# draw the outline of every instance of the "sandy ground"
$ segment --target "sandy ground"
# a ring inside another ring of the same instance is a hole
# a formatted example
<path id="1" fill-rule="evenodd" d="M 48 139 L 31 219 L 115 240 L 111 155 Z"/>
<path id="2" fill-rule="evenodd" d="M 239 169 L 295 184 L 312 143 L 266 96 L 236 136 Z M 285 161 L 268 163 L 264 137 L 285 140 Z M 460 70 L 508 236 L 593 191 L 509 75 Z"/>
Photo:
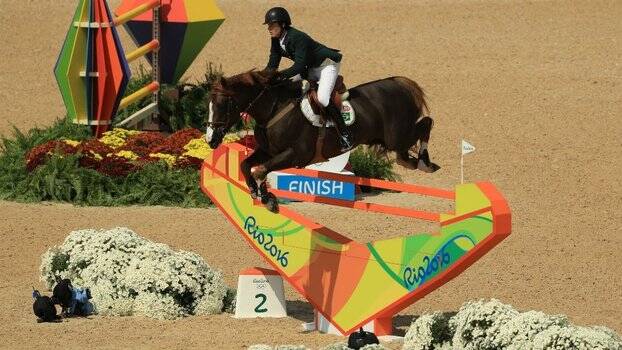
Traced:
<path id="1" fill-rule="evenodd" d="M 522 310 L 533 309 L 555 314 L 566 314 L 579 325 L 605 325 L 622 333 L 622 282 L 621 189 L 622 131 L 620 127 L 622 1 L 362 1 L 340 2 L 318 0 L 282 2 L 290 9 L 296 25 L 330 46 L 341 48 L 345 56 L 342 71 L 350 85 L 392 75 L 406 75 L 425 87 L 436 123 L 430 148 L 432 156 L 443 168 L 433 175 L 403 172 L 404 181 L 450 188 L 459 181 L 459 141 L 463 136 L 478 148 L 466 158 L 466 180 L 491 180 L 508 199 L 513 213 L 513 234 L 463 274 L 404 311 L 395 320 L 402 334 L 414 316 L 433 310 L 455 311 L 466 300 L 495 297 Z M 288 288 L 287 296 L 292 317 L 275 320 L 235 320 L 229 316 L 193 317 L 168 323 L 140 318 L 107 318 L 75 319 L 59 324 L 36 324 L 31 309 L 30 286 L 38 286 L 40 255 L 75 229 L 126 226 L 151 239 L 200 254 L 212 265 L 224 270 L 228 283 L 234 287 L 238 270 L 249 266 L 264 265 L 216 209 L 188 210 L 169 208 L 83 208 L 60 204 L 24 204 L 0 202 L 0 348 L 30 348 L 47 346 L 122 348 L 239 348 L 258 343 L 291 343 L 317 347 L 341 340 L 337 337 L 299 331 L 299 324 L 310 319 L 310 309 Z M 77 1 L 0 0 L 0 134 L 9 134 L 12 124 L 23 130 L 37 126 L 44 127 L 65 113 L 52 71 Z M 186 75 L 192 79 L 199 76 L 208 61 L 221 63 L 227 74 L 266 65 L 269 39 L 261 23 L 264 12 L 273 1 L 218 1 L 228 18 Z M 418 232 L 408 221 L 303 204 L 297 206 L 326 225 L 362 241 Z M 384 193 L 379 200 L 414 205 L 409 197 Z"/>

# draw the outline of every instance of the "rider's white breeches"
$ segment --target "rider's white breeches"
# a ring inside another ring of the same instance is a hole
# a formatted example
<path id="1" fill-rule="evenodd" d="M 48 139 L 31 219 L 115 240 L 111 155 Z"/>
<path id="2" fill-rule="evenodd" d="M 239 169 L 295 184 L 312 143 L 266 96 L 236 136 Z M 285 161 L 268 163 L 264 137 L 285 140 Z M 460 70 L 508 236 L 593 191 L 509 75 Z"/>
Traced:
<path id="1" fill-rule="evenodd" d="M 318 100 L 324 107 L 329 106 L 331 94 L 335 85 L 340 69 L 340 63 L 333 62 L 332 60 L 327 59 L 320 67 L 314 68 L 310 68 L 308 72 L 308 77 L 309 79 L 318 81 L 318 89 L 317 94 Z"/>

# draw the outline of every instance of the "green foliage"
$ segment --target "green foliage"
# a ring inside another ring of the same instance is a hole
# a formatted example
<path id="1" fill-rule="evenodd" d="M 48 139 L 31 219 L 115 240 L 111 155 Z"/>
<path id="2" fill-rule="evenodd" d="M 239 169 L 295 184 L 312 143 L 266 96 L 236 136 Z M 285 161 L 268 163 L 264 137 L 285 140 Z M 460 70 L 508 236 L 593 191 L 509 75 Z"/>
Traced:
<path id="1" fill-rule="evenodd" d="M 188 127 L 200 129 L 204 129 L 206 125 L 206 120 L 208 113 L 208 103 L 206 102 L 209 90 L 205 87 L 201 85 L 189 84 L 179 84 L 174 87 L 170 87 L 163 91 L 160 106 L 163 118 L 173 132 Z"/>
<path id="2" fill-rule="evenodd" d="M 222 311 L 227 313 L 234 314 L 235 312 L 236 304 L 236 300 L 237 290 L 233 288 L 227 288 L 227 292 L 225 297 L 223 301 L 223 309 Z"/>
<path id="3" fill-rule="evenodd" d="M 69 265 L 69 255 L 61 252 L 59 252 L 59 253 L 53 256 L 51 262 L 51 271 L 63 271 L 67 269 Z"/>
<path id="4" fill-rule="evenodd" d="M 10 199 L 26 201 L 34 201 L 38 199 L 32 195 L 32 190 L 28 189 L 29 183 L 29 175 L 26 170 L 25 159 L 26 154 L 33 148 L 37 146 L 52 140 L 69 139 L 80 141 L 90 138 L 90 129 L 86 126 L 74 124 L 66 118 L 57 120 L 52 126 L 46 129 L 33 128 L 26 133 L 24 133 L 14 127 L 12 139 L 4 136 L 0 137 L 0 199 Z"/>
<path id="5" fill-rule="evenodd" d="M 206 120 L 208 113 L 208 104 L 209 92 L 211 84 L 219 78 L 223 76 L 222 66 L 217 67 L 212 63 L 208 63 L 203 77 L 194 84 L 181 81 L 174 85 L 167 85 L 163 84 L 161 88 L 159 109 L 162 122 L 169 127 L 169 131 L 173 132 L 190 127 L 203 130 L 206 126 Z M 141 64 L 138 72 L 129 82 L 126 95 L 129 95 L 152 81 L 151 73 L 145 70 Z M 123 110 L 118 112 L 113 121 L 113 124 L 117 124 L 139 110 L 151 103 L 151 96 L 147 96 Z"/>
<path id="6" fill-rule="evenodd" d="M 29 173 L 26 168 L 25 161 L 26 154 L 34 147 L 51 140 L 68 139 L 80 141 L 91 137 L 88 127 L 76 125 L 65 119 L 57 121 L 53 126 L 47 129 L 34 129 L 25 134 L 14 128 L 13 138 L 2 137 L 0 160 L 0 199 L 24 202 L 54 201 L 69 202 L 80 205 L 103 206 L 138 205 L 158 205 L 192 207 L 205 207 L 210 205 L 209 199 L 201 191 L 199 185 L 199 172 L 193 169 L 170 170 L 164 162 L 148 165 L 124 178 L 109 177 L 91 169 L 79 167 L 79 155 L 60 156 L 54 155 L 46 162 Z"/>
<path id="7" fill-rule="evenodd" d="M 115 205 L 128 205 L 132 204 L 153 205 L 177 206 L 186 207 L 207 207 L 211 203 L 208 198 L 201 190 L 199 184 L 199 171 L 190 168 L 175 170 L 170 170 L 164 162 L 161 162 L 147 165 L 138 171 L 118 180 L 118 195 L 115 199 Z"/>
<path id="8" fill-rule="evenodd" d="M 129 82 L 124 96 L 128 96 L 133 93 L 152 82 L 153 78 L 150 71 L 147 71 L 142 64 L 138 67 L 138 72 L 133 74 Z M 127 106 L 124 110 L 118 111 L 112 122 L 115 125 L 151 103 L 151 95 L 149 95 Z"/>
<path id="9" fill-rule="evenodd" d="M 104 176 L 93 170 L 79 167 L 77 155 L 65 156 L 55 154 L 43 165 L 38 167 L 22 180 L 13 195 L 5 198 L 15 200 L 28 202 L 39 201 L 49 201 L 72 202 L 79 204 L 104 205 L 111 205 L 112 199 L 110 193 L 115 187 L 112 178 Z"/>
<path id="10" fill-rule="evenodd" d="M 383 179 L 391 181 L 400 181 L 400 176 L 393 171 L 393 162 L 386 157 L 372 149 L 364 149 L 358 146 L 350 155 L 349 161 L 352 167 L 352 170 L 356 176 L 370 178 Z"/>

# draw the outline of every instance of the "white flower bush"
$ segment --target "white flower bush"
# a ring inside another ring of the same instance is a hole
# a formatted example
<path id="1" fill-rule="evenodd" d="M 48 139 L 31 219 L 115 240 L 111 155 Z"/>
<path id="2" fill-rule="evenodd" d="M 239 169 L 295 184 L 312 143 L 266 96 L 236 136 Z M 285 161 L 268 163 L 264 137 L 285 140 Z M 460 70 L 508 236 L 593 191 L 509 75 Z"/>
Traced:
<path id="1" fill-rule="evenodd" d="M 481 300 L 477 301 L 471 301 L 463 304 L 458 313 L 450 319 L 449 326 L 454 334 L 452 341 L 453 346 L 468 350 L 500 349 L 502 341 L 499 337 L 501 328 L 510 320 L 519 314 L 512 306 L 504 304 L 495 299 L 488 301 Z"/>
<path id="2" fill-rule="evenodd" d="M 530 347 L 535 336 L 553 326 L 565 327 L 569 326 L 569 322 L 566 316 L 560 315 L 547 315 L 538 311 L 529 311 L 520 314 L 508 321 L 501 329 L 499 335 L 500 344 L 507 350 L 522 350 Z"/>
<path id="3" fill-rule="evenodd" d="M 564 315 L 547 315 L 539 311 L 518 312 L 511 306 L 492 299 L 466 302 L 455 316 L 451 317 L 445 314 L 438 313 L 423 315 L 413 322 L 405 336 L 403 349 L 416 350 L 482 349 L 515 350 L 573 349 L 578 350 L 622 350 L 622 340 L 615 332 L 605 327 L 581 327 L 572 325 Z"/>
<path id="4" fill-rule="evenodd" d="M 436 313 L 423 315 L 413 322 L 406 334 L 404 338 L 404 344 L 408 343 L 413 349 L 428 350 L 433 350 L 438 349 L 441 347 L 451 339 L 451 334 L 448 323 L 450 316 L 447 314 L 440 312 L 434 312 Z"/>
<path id="5" fill-rule="evenodd" d="M 611 330 L 605 327 L 583 327 L 575 326 L 567 327 L 553 326 L 536 335 L 530 345 L 527 349 L 534 350 L 543 350 L 547 349 L 556 350 L 568 349 L 591 350 L 622 350 L 622 343 L 620 337 Z"/>
<path id="6" fill-rule="evenodd" d="M 248 350 L 308 350 L 310 349 L 302 345 L 281 345 L 273 347 L 268 345 L 262 344 L 256 344 L 258 345 L 253 345 L 248 348 Z"/>
<path id="7" fill-rule="evenodd" d="M 257 344 L 249 347 L 248 350 L 307 350 L 310 349 L 302 345 L 281 345 L 273 347 L 269 345 L 261 344 Z M 351 350 L 346 343 L 341 342 L 339 343 L 335 343 L 322 348 L 320 350 Z M 387 350 L 387 348 L 381 345 L 375 344 L 370 345 L 366 345 L 359 350 Z"/>
<path id="8" fill-rule="evenodd" d="M 368 344 L 370 345 L 366 345 L 359 349 L 362 350 L 388 350 L 387 348 L 379 344 Z"/>
<path id="9" fill-rule="evenodd" d="M 104 315 L 139 315 L 161 319 L 173 319 L 189 315 L 204 315 L 222 313 L 225 299 L 234 299 L 235 293 L 226 288 L 221 271 L 212 268 L 197 254 L 184 251 L 175 251 L 166 245 L 152 242 L 125 228 L 115 228 L 110 230 L 80 230 L 71 232 L 62 245 L 50 249 L 42 255 L 41 280 L 47 283 L 48 288 L 52 288 L 56 276 L 70 279 L 74 285 L 91 288 L 92 300 L 97 313 Z M 226 305 L 229 310 L 232 305 Z"/>
<path id="10" fill-rule="evenodd" d="M 346 345 L 348 344 L 341 342 L 340 343 L 336 343 L 325 346 L 327 347 L 322 348 L 322 350 L 347 350 L 351 349 Z"/>

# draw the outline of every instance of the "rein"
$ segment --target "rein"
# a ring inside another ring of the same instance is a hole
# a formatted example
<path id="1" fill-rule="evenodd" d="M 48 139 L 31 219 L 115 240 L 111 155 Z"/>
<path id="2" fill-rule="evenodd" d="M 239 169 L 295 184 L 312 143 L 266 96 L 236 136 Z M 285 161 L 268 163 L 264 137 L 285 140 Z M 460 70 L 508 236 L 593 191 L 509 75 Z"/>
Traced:
<path id="1" fill-rule="evenodd" d="M 259 100 L 267 91 L 285 84 L 288 81 L 286 81 L 264 86 L 257 96 L 252 100 L 240 114 L 244 122 L 246 132 L 246 136 L 248 136 L 250 128 L 248 127 L 251 114 L 248 113 Z M 227 121 L 231 120 L 231 114 L 235 107 L 239 107 L 239 103 L 235 98 L 233 94 L 225 91 L 215 91 L 228 97 L 226 116 Z M 227 123 L 226 121 L 212 122 L 208 121 L 207 126 L 213 129 L 218 126 L 224 127 Z M 267 125 L 262 125 L 258 123 L 256 125 L 262 128 L 267 128 L 272 125 L 275 118 L 273 118 L 268 121 Z M 278 104 L 278 97 L 272 104 L 270 114 L 272 116 Z M 281 119 L 282 115 L 281 116 L 276 119 Z"/>

